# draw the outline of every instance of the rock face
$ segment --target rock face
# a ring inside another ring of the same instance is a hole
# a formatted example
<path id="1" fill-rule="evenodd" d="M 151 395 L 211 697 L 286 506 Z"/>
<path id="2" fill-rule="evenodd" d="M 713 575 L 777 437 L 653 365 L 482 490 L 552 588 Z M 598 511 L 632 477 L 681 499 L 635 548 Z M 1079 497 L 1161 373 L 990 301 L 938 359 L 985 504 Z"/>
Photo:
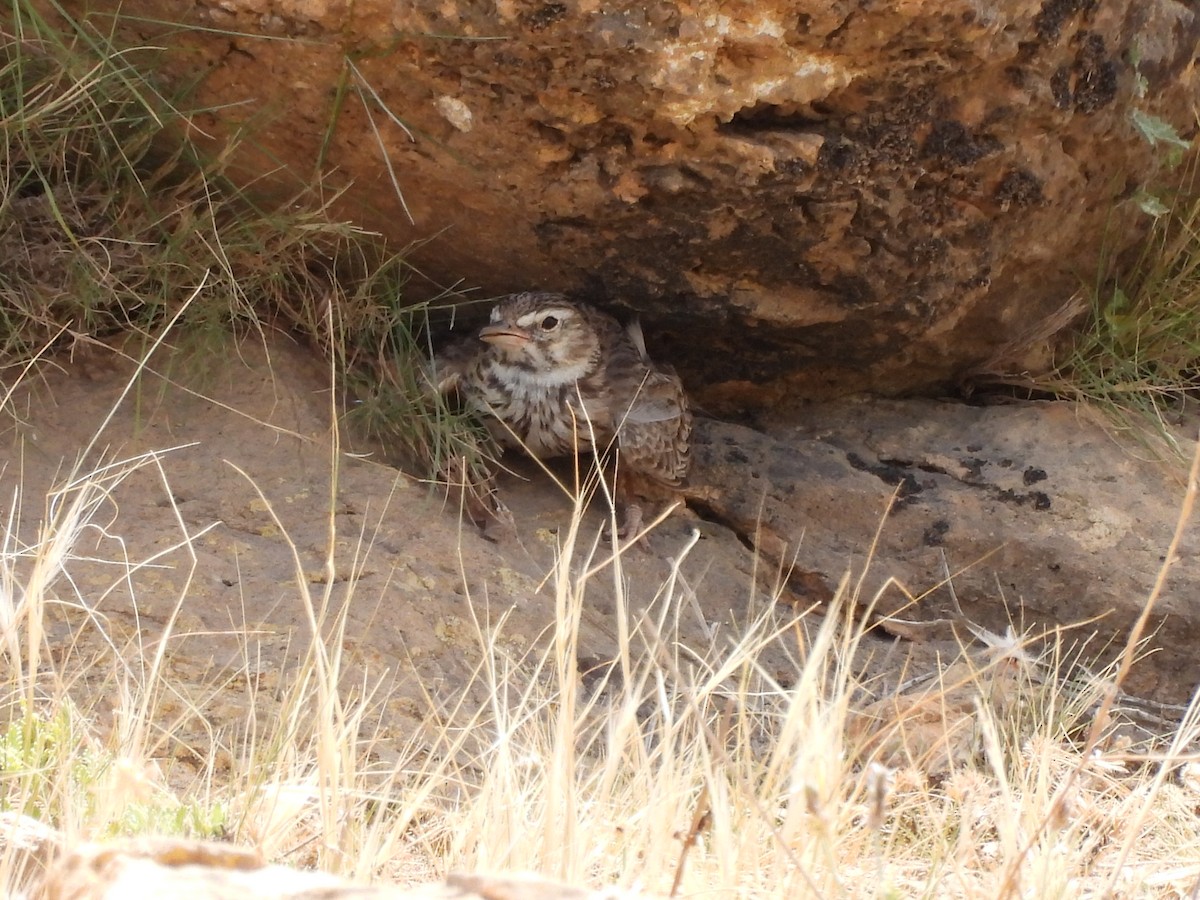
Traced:
<path id="1" fill-rule="evenodd" d="M 620 652 L 613 626 L 623 603 L 631 619 L 657 613 L 661 602 L 685 604 L 672 639 L 702 654 L 715 640 L 722 648 L 768 608 L 784 639 L 763 649 L 759 661 L 779 684 L 790 685 L 800 669 L 785 635 L 825 604 L 843 578 L 860 606 L 903 619 L 875 630 L 914 639 L 900 644 L 954 658 L 954 612 L 945 566 L 966 619 L 999 634 L 1011 623 L 1039 653 L 1062 631 L 1064 647 L 1090 642 L 1085 659 L 1118 653 L 1160 572 L 1184 491 L 1177 474 L 1138 460 L 1068 403 L 981 407 L 921 400 L 817 403 L 792 423 L 779 415 L 760 430 L 701 418 L 694 434 L 691 508 L 666 520 L 620 563 L 625 599 L 617 598 L 600 535 L 608 523 L 598 509 L 584 517 L 576 566 L 600 572 L 588 579 L 578 636 L 580 672 L 600 672 Z M 91 660 L 146 628 L 179 631 L 165 670 L 175 683 L 207 684 L 216 663 L 251 667 L 263 689 L 276 687 L 295 663 L 291 651 L 310 623 L 297 595 L 297 562 L 282 534 L 296 546 L 307 582 L 325 585 L 331 489 L 325 375 L 299 348 L 276 341 L 267 350 L 246 342 L 192 394 L 149 379 L 138 403 L 125 402 L 103 436 L 126 459 L 157 450 L 164 474 L 146 465 L 112 489 L 122 514 L 120 528 L 72 563 L 70 584 L 103 615 L 110 634 L 80 628 L 69 603 L 55 608 L 47 640 Z M 515 531 L 465 528 L 443 498 L 379 462 L 347 457 L 337 471 L 335 605 L 348 604 L 342 646 L 357 679 L 389 679 L 385 734 L 399 741 L 421 727 L 429 696 L 469 708 L 493 696 L 478 676 L 480 620 L 501 615 L 488 638 L 522 656 L 552 637 L 558 617 L 552 573 L 571 518 L 571 502 L 538 467 L 510 453 L 498 490 L 515 517 Z M 4 452 L 23 466 L 2 473 L 2 489 L 36 499 L 57 485 L 123 387 L 131 370 L 122 362 L 109 369 L 63 364 L 14 392 Z M 1200 612 L 1191 600 L 1200 588 L 1200 558 L 1193 521 L 1150 623 L 1151 644 L 1124 687 L 1145 698 L 1183 703 L 1200 683 Z M 160 562 L 113 586 L 109 556 Z M 37 535 L 43 505 L 28 499 L 20 508 L 19 535 Z M 213 700 L 217 718 L 248 714 L 244 696 Z M 193 537 L 166 554 L 162 544 L 182 523 Z M 676 568 L 687 587 L 664 601 L 662 588 Z M 256 699 L 258 715 L 276 715 L 274 695 Z M 896 643 L 883 633 L 864 656 Z M 204 740 L 189 722 L 179 740 Z M 354 536 L 370 534 L 364 562 Z M 893 679 L 904 666 L 869 674 Z M 570 483 L 569 461 L 558 475 Z"/>
<path id="2" fill-rule="evenodd" d="M 1064 648 L 1087 646 L 1083 658 L 1110 660 L 1121 649 L 1162 568 L 1184 492 L 1180 473 L 1137 459 L 1080 409 L 1064 402 L 982 407 L 922 400 L 814 404 L 796 424 L 776 420 L 763 431 L 710 421 L 700 427 L 695 464 L 709 488 L 706 510 L 768 556 L 796 567 L 791 583 L 806 603 L 815 600 L 847 570 L 860 586 L 859 602 L 914 626 L 883 624 L 883 629 L 922 640 L 970 632 L 956 616 L 955 599 L 971 622 L 1001 635 L 1010 626 L 1040 650 L 1060 639 Z M 1139 695 L 1177 703 L 1187 702 L 1200 679 L 1193 649 L 1200 638 L 1200 619 L 1191 611 L 1191 588 L 1200 576 L 1193 520 L 1171 569 L 1148 626 L 1150 652 L 1135 666 L 1125 688 Z"/>
<path id="3" fill-rule="evenodd" d="M 334 187 L 351 181 L 341 212 L 401 243 L 433 238 L 414 256 L 418 268 L 443 284 L 464 281 L 491 294 L 539 286 L 642 312 L 650 336 L 711 408 L 773 402 L 793 387 L 812 397 L 866 389 L 895 392 L 945 385 L 1025 342 L 1093 272 L 1114 206 L 1154 171 L 1156 155 L 1130 122 L 1133 110 L 1191 127 L 1200 21 L 1193 5 L 1169 0 L 956 0 L 875 4 L 797 0 L 598 3 L 593 0 L 414 0 L 410 2 L 307 0 L 125 0 L 91 5 L 121 10 L 128 40 L 168 46 L 164 70 L 196 88 L 197 127 L 221 139 L 253 124 L 241 163 L 255 178 L 285 165 L 302 181 L 324 171 Z M 1129 245 L 1132 216 L 1109 239 L 1110 251 Z M 1011 367 L 1037 363 L 1032 351 L 1008 358 Z"/>

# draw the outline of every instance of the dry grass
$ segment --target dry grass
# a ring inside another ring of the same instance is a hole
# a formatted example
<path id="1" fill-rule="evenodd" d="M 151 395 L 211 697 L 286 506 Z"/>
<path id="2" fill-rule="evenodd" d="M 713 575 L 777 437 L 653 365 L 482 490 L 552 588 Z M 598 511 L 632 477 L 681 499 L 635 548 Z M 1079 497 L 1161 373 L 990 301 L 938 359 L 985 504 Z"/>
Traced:
<path id="1" fill-rule="evenodd" d="M 19 0 L 0 24 L 0 266 L 0 368 L 12 382 L 31 361 L 54 351 L 107 353 L 109 342 L 138 357 L 170 320 L 173 352 L 160 363 L 202 373 L 227 351 L 229 337 L 273 329 L 299 334 L 338 366 L 337 393 L 356 428 L 380 440 L 409 468 L 439 473 L 447 461 L 480 443 L 469 423 L 429 397 L 414 361 L 429 358 L 427 316 L 441 298 L 414 306 L 405 304 L 406 283 L 417 273 L 377 236 L 329 216 L 333 200 L 319 183 L 265 207 L 223 175 L 237 148 L 229 145 L 219 158 L 206 158 L 194 146 L 195 128 L 186 97 L 165 96 L 147 73 L 153 72 L 157 48 L 118 49 L 111 35 L 98 31 L 93 20 L 43 15 L 39 6 Z"/>

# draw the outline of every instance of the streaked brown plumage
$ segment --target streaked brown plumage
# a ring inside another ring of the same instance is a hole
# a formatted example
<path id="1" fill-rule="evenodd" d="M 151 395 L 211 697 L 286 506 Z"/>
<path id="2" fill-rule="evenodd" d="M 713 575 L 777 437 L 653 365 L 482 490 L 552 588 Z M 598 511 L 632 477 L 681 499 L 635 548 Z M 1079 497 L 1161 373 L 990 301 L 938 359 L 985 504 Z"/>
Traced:
<path id="1" fill-rule="evenodd" d="M 589 305 L 569 301 L 555 293 L 525 293 L 508 296 L 494 307 L 490 322 L 473 338 L 456 343 L 437 356 L 434 365 L 437 388 L 444 393 L 456 391 L 467 405 L 485 416 L 492 434 L 502 446 L 520 446 L 539 459 L 567 455 L 616 444 L 620 473 L 663 487 L 679 487 L 688 472 L 692 417 L 682 384 L 672 368 L 650 361 L 638 324 L 623 328 L 613 317 Z"/>

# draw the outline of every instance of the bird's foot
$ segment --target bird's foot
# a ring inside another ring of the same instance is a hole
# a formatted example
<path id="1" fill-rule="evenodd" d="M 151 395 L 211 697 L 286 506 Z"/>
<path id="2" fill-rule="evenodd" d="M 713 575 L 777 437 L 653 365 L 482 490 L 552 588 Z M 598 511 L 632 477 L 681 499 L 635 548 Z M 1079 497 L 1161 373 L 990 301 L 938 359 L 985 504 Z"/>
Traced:
<path id="1" fill-rule="evenodd" d="M 630 502 L 621 506 L 614 521 L 610 523 L 607 536 L 611 543 L 617 546 L 638 546 L 645 547 L 645 535 L 641 534 L 644 520 L 642 508 L 639 504 Z"/>
<path id="2" fill-rule="evenodd" d="M 643 512 L 641 506 L 636 503 L 628 503 L 623 510 L 617 533 L 617 537 L 622 540 L 636 538 L 643 527 Z"/>

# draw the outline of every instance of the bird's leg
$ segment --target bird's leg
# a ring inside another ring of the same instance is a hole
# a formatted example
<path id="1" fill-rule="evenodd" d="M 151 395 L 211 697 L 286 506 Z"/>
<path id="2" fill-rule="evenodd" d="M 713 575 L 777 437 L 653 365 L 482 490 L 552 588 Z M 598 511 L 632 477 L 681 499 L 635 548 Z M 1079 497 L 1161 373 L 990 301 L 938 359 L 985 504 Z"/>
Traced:
<path id="1" fill-rule="evenodd" d="M 622 540 L 628 540 L 637 535 L 641 531 L 643 523 L 643 512 L 640 504 L 636 502 L 629 502 L 618 509 L 618 520 L 617 539 Z"/>
<path id="2" fill-rule="evenodd" d="M 466 453 L 458 453 L 442 464 L 440 472 L 450 490 L 458 489 L 461 501 L 460 508 L 480 531 L 484 531 L 489 523 L 495 521 L 507 526 L 513 525 L 513 515 L 499 496 L 494 474 L 477 466 L 472 466 Z"/>
<path id="3" fill-rule="evenodd" d="M 613 496 L 615 520 L 615 532 L 613 536 L 613 543 L 627 541 L 638 536 L 643 524 L 643 510 L 632 489 L 636 479 L 618 465 L 613 484 Z"/>

